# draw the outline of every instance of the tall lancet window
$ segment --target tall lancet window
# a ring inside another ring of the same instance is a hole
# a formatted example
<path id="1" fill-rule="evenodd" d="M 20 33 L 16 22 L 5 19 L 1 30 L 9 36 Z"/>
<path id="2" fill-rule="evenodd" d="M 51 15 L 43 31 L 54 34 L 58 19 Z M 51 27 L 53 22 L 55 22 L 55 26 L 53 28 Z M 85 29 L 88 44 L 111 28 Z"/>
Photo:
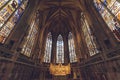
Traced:
<path id="1" fill-rule="evenodd" d="M 90 27 L 86 19 L 85 20 L 85 15 L 84 18 L 81 19 L 82 21 L 83 26 L 82 24 L 82 29 L 84 36 L 84 38 L 88 48 L 90 55 L 91 56 L 95 55 L 95 54 L 100 52 L 98 51 L 97 48 L 94 37 L 91 32 Z"/>
<path id="2" fill-rule="evenodd" d="M 52 37 L 51 33 L 48 33 L 47 40 L 46 41 L 46 45 L 44 58 L 44 62 L 49 63 L 50 63 L 51 59 L 51 55 L 52 45 Z"/>
<path id="3" fill-rule="evenodd" d="M 0 0 L 0 43 L 4 43 L 6 39 L 7 39 L 17 23 L 21 17 L 27 5 L 28 0 Z"/>
<path id="4" fill-rule="evenodd" d="M 57 50 L 56 59 L 56 63 L 64 63 L 64 44 L 63 39 L 61 35 L 59 35 L 57 41 Z"/>
<path id="5" fill-rule="evenodd" d="M 28 35 L 24 38 L 23 45 L 23 47 L 21 53 L 29 57 L 31 56 L 31 53 L 33 49 L 35 42 L 37 36 L 36 36 L 38 32 L 38 28 L 35 23 L 35 21 L 33 21 L 30 26 L 29 29 Z"/>
<path id="6" fill-rule="evenodd" d="M 69 50 L 70 62 L 73 63 L 71 62 L 76 62 L 77 60 L 75 50 L 75 46 L 73 36 L 71 32 L 70 32 L 68 36 L 68 40 Z"/>
<path id="7" fill-rule="evenodd" d="M 120 41 L 120 25 L 118 21 L 119 19 L 120 21 L 120 2 L 117 2 L 120 0 L 94 0 L 94 5 L 96 9 L 100 14 L 103 19 L 108 26 L 111 31 L 115 36 L 118 41 Z"/>

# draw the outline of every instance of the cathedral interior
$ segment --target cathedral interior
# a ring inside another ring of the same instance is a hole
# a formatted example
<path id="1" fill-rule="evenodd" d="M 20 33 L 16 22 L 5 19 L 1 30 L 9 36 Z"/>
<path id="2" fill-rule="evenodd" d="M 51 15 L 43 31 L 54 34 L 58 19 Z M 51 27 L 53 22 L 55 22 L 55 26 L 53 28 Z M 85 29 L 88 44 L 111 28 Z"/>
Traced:
<path id="1" fill-rule="evenodd" d="M 120 80 L 120 0 L 0 0 L 0 80 Z"/>

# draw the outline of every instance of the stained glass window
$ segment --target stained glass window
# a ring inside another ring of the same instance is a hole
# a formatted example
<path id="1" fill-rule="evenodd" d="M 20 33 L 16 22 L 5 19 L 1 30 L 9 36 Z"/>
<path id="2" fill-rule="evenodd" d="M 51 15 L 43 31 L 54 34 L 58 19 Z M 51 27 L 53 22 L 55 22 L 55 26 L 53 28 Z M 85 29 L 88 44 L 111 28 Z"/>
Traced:
<path id="1" fill-rule="evenodd" d="M 82 28 L 82 29 L 85 39 L 87 46 L 91 57 L 92 56 L 96 54 L 96 53 L 100 53 L 99 52 L 97 49 L 94 39 L 94 37 L 91 33 L 91 31 L 88 23 L 86 19 L 84 18 L 80 19 L 82 20 L 82 25 L 83 23 Z"/>
<path id="2" fill-rule="evenodd" d="M 21 53 L 29 57 L 31 56 L 31 53 L 35 42 L 36 36 L 38 32 L 37 25 L 36 27 L 35 21 L 33 21 L 29 28 L 29 31 L 27 37 L 25 38 L 23 47 Z"/>
<path id="3" fill-rule="evenodd" d="M 51 55 L 52 45 L 52 36 L 50 32 L 47 37 L 46 45 L 44 58 L 44 62 L 49 63 L 50 63 L 51 59 Z"/>
<path id="4" fill-rule="evenodd" d="M 27 1 L 29 0 L 9 0 L 11 1 L 7 0 L 0 0 L 1 2 L 0 3 L 0 7 L 3 6 L 4 6 L 0 11 L 0 43 L 4 43 L 6 39 L 9 35 L 10 33 L 13 29 L 15 25 L 21 16 L 23 12 L 24 11 L 26 6 L 27 6 Z"/>
<path id="5" fill-rule="evenodd" d="M 0 8 L 8 2 L 10 0 L 0 0 Z"/>
<path id="6" fill-rule="evenodd" d="M 106 23 L 117 39 L 119 42 L 120 40 L 120 25 L 116 19 L 115 17 L 117 17 L 118 20 L 120 20 L 120 3 L 116 0 L 94 0 L 94 4 L 98 12 L 99 12 Z M 114 16 L 112 16 L 113 13 Z M 110 12 L 111 10 L 111 14 Z"/>
<path id="7" fill-rule="evenodd" d="M 70 60 L 71 64 L 72 62 L 76 62 L 77 60 L 76 54 L 75 51 L 75 46 L 73 36 L 71 32 L 70 31 L 68 38 L 69 51 Z"/>
<path id="8" fill-rule="evenodd" d="M 57 39 L 57 46 L 56 59 L 56 63 L 64 63 L 64 44 L 63 39 L 61 35 L 59 35 Z"/>

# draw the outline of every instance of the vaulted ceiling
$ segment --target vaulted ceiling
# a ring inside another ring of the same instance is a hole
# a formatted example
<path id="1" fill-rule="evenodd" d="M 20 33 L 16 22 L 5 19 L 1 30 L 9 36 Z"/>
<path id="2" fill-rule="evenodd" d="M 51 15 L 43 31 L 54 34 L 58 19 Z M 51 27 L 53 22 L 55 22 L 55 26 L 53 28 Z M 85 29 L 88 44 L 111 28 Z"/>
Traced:
<path id="1" fill-rule="evenodd" d="M 62 36 L 62 37 L 66 38 L 66 34 L 68 38 L 68 33 L 71 32 L 72 32 L 74 37 L 76 49 L 79 49 L 80 45 L 79 45 L 81 41 L 81 27 L 80 29 L 81 25 L 81 13 L 85 13 L 87 12 L 87 8 L 89 7 L 90 2 L 94 1 L 92 0 L 37 0 L 39 1 L 37 6 L 37 9 L 35 10 L 38 10 L 40 23 L 40 41 L 39 46 L 41 49 L 42 57 L 41 55 L 41 60 L 43 60 L 43 58 L 45 46 L 47 35 L 50 31 L 52 33 L 52 37 L 54 37 L 54 40 L 60 33 Z M 80 57 L 80 54 L 77 54 L 77 56 L 79 55 Z M 77 51 L 80 52 L 80 51 L 81 50 Z"/>
<path id="2" fill-rule="evenodd" d="M 69 33 L 67 32 L 74 30 L 72 31 L 77 30 L 78 23 L 77 22 L 79 21 L 81 12 L 86 9 L 83 8 L 85 8 L 84 5 L 84 1 L 82 0 L 40 0 L 39 2 L 39 6 L 38 8 L 41 20 L 42 20 L 42 27 L 45 33 L 46 32 L 51 32 L 57 34 L 64 34 Z"/>

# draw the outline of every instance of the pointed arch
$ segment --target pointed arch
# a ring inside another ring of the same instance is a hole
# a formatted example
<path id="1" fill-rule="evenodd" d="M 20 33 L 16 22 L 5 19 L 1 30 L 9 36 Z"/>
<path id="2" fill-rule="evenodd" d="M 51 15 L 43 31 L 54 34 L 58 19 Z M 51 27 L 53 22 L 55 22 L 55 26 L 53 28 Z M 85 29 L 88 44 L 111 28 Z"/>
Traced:
<path id="1" fill-rule="evenodd" d="M 76 62 L 77 62 L 77 59 L 75 51 L 75 46 L 73 36 L 71 32 L 69 32 L 68 39 L 69 51 L 70 61 L 71 63 Z"/>
<path id="2" fill-rule="evenodd" d="M 59 35 L 57 39 L 57 45 L 56 58 L 56 63 L 64 63 L 64 42 L 62 36 L 63 35 Z"/>
<path id="3" fill-rule="evenodd" d="M 4 43 L 10 34 L 11 32 L 14 28 L 16 24 L 19 20 L 23 13 L 27 5 L 28 1 L 29 0 L 1 0 L 0 5 L 0 9 L 1 7 L 0 12 L 0 43 Z"/>
<path id="4" fill-rule="evenodd" d="M 120 20 L 120 2 L 117 1 L 119 0 L 94 0 L 93 3 L 94 1 L 94 5 L 96 9 L 100 14 L 103 19 L 110 29 L 111 31 L 119 42 L 120 40 L 120 25 L 118 20 Z"/>
<path id="5" fill-rule="evenodd" d="M 30 25 L 29 29 L 28 34 L 24 39 L 23 41 L 23 45 L 21 53 L 27 56 L 28 57 L 30 57 L 34 46 L 35 44 L 36 39 L 38 32 L 38 27 L 36 25 L 34 19 L 33 21 Z"/>
<path id="6" fill-rule="evenodd" d="M 47 37 L 46 44 L 45 53 L 44 58 L 44 62 L 49 63 L 50 63 L 51 59 L 51 55 L 52 45 L 52 37 L 51 32 L 49 32 Z"/>
<path id="7" fill-rule="evenodd" d="M 89 24 L 85 16 L 86 15 L 82 16 L 85 17 L 81 19 L 83 25 L 82 26 L 82 30 L 85 41 L 88 48 L 89 54 L 91 56 L 95 55 L 95 54 L 99 53 L 99 50 L 97 49 L 97 45 L 95 41 L 95 36 L 93 35 L 92 34 Z"/>

